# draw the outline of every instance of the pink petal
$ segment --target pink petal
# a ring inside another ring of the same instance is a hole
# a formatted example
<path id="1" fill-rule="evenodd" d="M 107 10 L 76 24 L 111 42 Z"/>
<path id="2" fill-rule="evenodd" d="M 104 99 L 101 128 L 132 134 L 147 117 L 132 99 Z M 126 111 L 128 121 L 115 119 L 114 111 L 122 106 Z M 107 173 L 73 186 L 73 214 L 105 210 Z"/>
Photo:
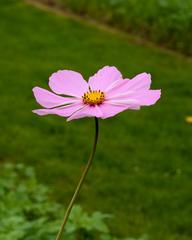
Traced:
<path id="1" fill-rule="evenodd" d="M 118 68 L 113 67 L 105 66 L 97 72 L 94 76 L 90 77 L 88 83 L 92 90 L 99 90 L 103 91 L 107 88 L 114 82 L 120 79 L 122 79 L 122 75 L 121 74 L 117 69 Z"/>
<path id="2" fill-rule="evenodd" d="M 78 103 L 76 103 L 61 107 L 52 109 L 41 109 L 33 110 L 33 112 L 41 116 L 47 115 L 49 114 L 53 114 L 58 115 L 64 117 L 68 117 L 74 113 L 75 112 L 79 110 L 84 107 L 84 104 L 80 102 Z"/>
<path id="3" fill-rule="evenodd" d="M 107 92 L 107 96 L 110 97 L 111 97 L 116 94 L 121 92 L 132 91 L 136 91 L 147 90 L 150 88 L 151 82 L 151 75 L 146 73 L 142 73 L 137 75 L 133 78 L 131 80 L 127 79 L 117 81 L 115 85 L 110 89 Z"/>
<path id="4" fill-rule="evenodd" d="M 113 99 L 107 100 L 104 102 L 108 103 L 112 103 L 116 105 L 127 105 L 131 106 L 129 105 L 135 105 L 133 106 L 137 105 L 141 105 L 139 104 L 139 100 L 138 99 L 130 98 L 115 98 Z"/>
<path id="5" fill-rule="evenodd" d="M 143 91 L 138 93 L 135 95 L 135 99 L 138 100 L 139 104 L 142 106 L 147 106 L 155 104 L 160 98 L 161 94 L 161 90 L 146 90 L 148 91 Z"/>
<path id="6" fill-rule="evenodd" d="M 86 81 L 85 81 L 80 73 L 70 70 L 60 70 L 54 73 L 53 73 L 49 79 L 49 85 L 52 90 L 56 93 L 58 94 L 62 94 L 72 96 L 81 97 L 84 93 L 88 91 L 88 85 Z"/>
<path id="7" fill-rule="evenodd" d="M 160 97 L 161 95 L 161 90 L 145 90 L 147 91 L 129 92 L 122 94 L 117 95 L 113 97 L 107 99 L 106 102 L 112 102 L 116 104 L 125 104 L 143 106 L 147 106 L 155 104 Z"/>
<path id="8" fill-rule="evenodd" d="M 122 79 L 115 81 L 111 84 L 105 89 L 105 93 L 111 92 L 112 91 L 117 88 L 118 88 L 126 82 Z"/>
<path id="9" fill-rule="evenodd" d="M 96 106 L 91 106 L 87 105 L 81 109 L 78 111 L 77 111 L 68 118 L 67 121 L 69 121 L 81 118 L 88 117 L 95 117 L 99 118 L 103 116 L 103 115 L 102 111 L 101 111 L 99 106 L 95 105 Z"/>
<path id="10" fill-rule="evenodd" d="M 50 114 L 54 114 L 53 111 L 53 109 L 35 109 L 37 110 L 33 110 L 32 112 L 38 115 L 42 116 Z"/>
<path id="11" fill-rule="evenodd" d="M 55 94 L 49 91 L 39 87 L 34 87 L 33 90 L 33 92 L 37 102 L 42 106 L 46 108 L 51 108 L 62 105 L 72 103 L 80 100 L 77 99 L 68 97 L 62 97 Z"/>
<path id="12" fill-rule="evenodd" d="M 136 110 L 140 109 L 139 106 L 135 105 L 130 105 L 122 104 L 118 104 L 111 102 L 109 103 L 104 103 L 99 106 L 103 114 L 104 115 L 100 118 L 104 119 L 107 118 L 112 117 L 117 114 L 128 109 L 131 109 Z"/>
<path id="13" fill-rule="evenodd" d="M 146 90 L 150 88 L 151 82 L 151 75 L 146 73 L 142 73 L 135 76 L 135 77 L 130 80 L 127 80 L 127 90 L 133 90 L 137 91 L 142 90 Z"/>

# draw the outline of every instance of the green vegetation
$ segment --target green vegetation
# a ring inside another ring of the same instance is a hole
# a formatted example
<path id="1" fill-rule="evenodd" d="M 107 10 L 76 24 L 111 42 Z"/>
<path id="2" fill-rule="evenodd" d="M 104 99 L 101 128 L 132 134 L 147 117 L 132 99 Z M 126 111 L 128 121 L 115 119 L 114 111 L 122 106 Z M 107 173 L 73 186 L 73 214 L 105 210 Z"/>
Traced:
<path id="1" fill-rule="evenodd" d="M 0 113 L 0 162 L 22 162 L 34 166 L 37 172 L 37 176 L 40 181 L 53 188 L 54 192 L 51 197 L 65 205 L 70 199 L 83 167 L 87 160 L 93 135 L 93 119 L 87 119 L 66 123 L 64 118 L 55 116 L 39 117 L 30 111 L 38 107 L 32 95 L 31 88 L 37 85 L 47 88 L 48 75 L 59 69 L 72 69 L 81 72 L 86 78 L 104 65 L 115 65 L 123 72 L 124 76 L 131 77 L 142 71 L 150 72 L 153 77 L 152 88 L 162 88 L 162 98 L 155 106 L 143 108 L 139 111 L 127 111 L 115 117 L 100 122 L 101 130 L 98 148 L 93 167 L 82 190 L 78 201 L 87 212 L 99 211 L 110 213 L 116 217 L 106 220 L 113 234 L 121 237 L 132 236 L 137 237 L 146 233 L 151 240 L 191 240 L 192 233 L 191 206 L 191 193 L 192 185 L 191 181 L 192 167 L 191 157 L 192 135 L 192 127 L 185 123 L 185 117 L 191 114 L 191 66 L 192 62 L 176 55 L 169 54 L 160 50 L 137 45 L 129 42 L 126 37 L 119 35 L 102 31 L 86 24 L 43 11 L 17 0 L 2 0 L 0 4 L 0 54 L 1 77 L 0 86 L 1 91 L 0 100 L 1 104 Z"/>
<path id="2" fill-rule="evenodd" d="M 12 165 L 14 164 L 5 164 L 1 172 L 0 179 L 0 195 L 1 199 L 0 218 L 0 239 L 9 240 L 50 240 L 55 239 L 57 233 L 62 220 L 62 216 L 64 211 L 62 205 L 50 200 L 49 197 L 50 190 L 45 185 L 39 184 L 36 178 L 34 170 L 32 167 L 26 167 L 22 164 Z M 111 218 L 112 216 L 99 212 L 95 212 L 91 215 L 89 215 L 83 211 L 81 206 L 75 205 L 72 211 L 64 233 L 63 239 L 68 240 L 121 240 L 110 235 L 109 230 L 104 221 L 107 218 Z M 138 239 L 128 238 L 123 240 L 144 240 L 148 239 L 144 236 Z"/>
<path id="3" fill-rule="evenodd" d="M 188 55 L 192 55 L 192 43 L 191 45 L 192 37 L 192 0 L 149 0 L 145 1 L 137 0 L 82 0 L 40 0 L 47 3 L 54 3 L 58 5 L 69 9 L 80 14 L 91 16 L 93 18 L 107 23 L 116 27 L 132 33 L 166 47 L 180 51 Z"/>

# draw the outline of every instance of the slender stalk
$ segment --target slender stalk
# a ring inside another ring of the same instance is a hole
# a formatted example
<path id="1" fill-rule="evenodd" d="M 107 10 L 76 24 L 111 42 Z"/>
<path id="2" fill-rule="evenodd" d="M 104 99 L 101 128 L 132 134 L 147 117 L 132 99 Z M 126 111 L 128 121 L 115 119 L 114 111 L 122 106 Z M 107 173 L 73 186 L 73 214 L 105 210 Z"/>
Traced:
<path id="1" fill-rule="evenodd" d="M 68 206 L 64 217 L 63 222 L 56 238 L 56 240 L 60 240 L 62 239 L 62 235 L 66 224 L 71 211 L 73 207 L 75 201 L 78 195 L 86 177 L 89 170 L 92 164 L 95 153 L 98 140 L 99 129 L 99 125 L 98 118 L 95 118 L 95 135 L 92 150 L 89 158 L 85 168 L 79 181 L 75 191 L 71 200 Z"/>

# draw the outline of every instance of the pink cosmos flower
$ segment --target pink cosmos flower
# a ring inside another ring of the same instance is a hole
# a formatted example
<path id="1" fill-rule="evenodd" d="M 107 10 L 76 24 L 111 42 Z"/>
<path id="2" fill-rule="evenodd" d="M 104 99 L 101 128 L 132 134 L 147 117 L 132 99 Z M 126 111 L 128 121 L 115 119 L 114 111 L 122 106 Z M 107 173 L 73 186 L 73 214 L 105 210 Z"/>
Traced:
<path id="1" fill-rule="evenodd" d="M 123 79 L 122 75 L 116 67 L 105 66 L 94 75 L 89 78 L 88 82 L 85 81 L 80 73 L 70 70 L 60 70 L 52 74 L 49 80 L 49 86 L 53 92 L 44 89 L 39 87 L 34 87 L 33 92 L 37 102 L 45 108 L 41 109 L 35 110 L 33 112 L 39 115 L 55 114 L 63 117 L 67 117 L 67 121 L 85 117 L 95 117 L 105 119 L 113 116 L 125 110 L 130 109 L 138 110 L 142 106 L 147 106 L 155 104 L 158 99 L 160 98 L 161 92 L 160 90 L 150 90 L 151 80 L 151 74 L 143 73 L 137 75 L 131 79 Z"/>

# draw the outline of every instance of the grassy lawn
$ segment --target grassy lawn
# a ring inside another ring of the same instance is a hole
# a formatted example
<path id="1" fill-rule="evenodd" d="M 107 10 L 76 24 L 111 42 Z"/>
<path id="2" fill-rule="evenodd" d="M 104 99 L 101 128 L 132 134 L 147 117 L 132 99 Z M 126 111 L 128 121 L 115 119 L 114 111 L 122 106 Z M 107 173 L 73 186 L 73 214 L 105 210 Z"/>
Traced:
<path id="1" fill-rule="evenodd" d="M 99 210 L 115 215 L 109 222 L 112 232 L 120 236 L 138 236 L 145 233 L 149 235 L 151 240 L 190 240 L 192 235 L 192 207 L 191 203 L 192 175 L 191 149 L 192 145 L 192 127 L 185 122 L 185 116 L 192 114 L 191 99 L 192 80 L 191 82 L 192 61 L 179 56 L 156 49 L 130 43 L 125 36 L 103 31 L 82 22 L 78 22 L 52 13 L 46 12 L 26 4 L 22 1 L 2 0 L 0 4 L 0 62 L 1 74 L 0 89 L 1 93 L 0 98 L 1 105 L 0 112 L 0 162 L 22 162 L 36 167 L 39 179 L 55 188 L 53 197 L 64 203 L 68 202 L 88 156 L 93 133 L 93 119 L 87 119 L 66 123 L 64 119 L 56 116 L 38 117 L 30 111 L 37 108 L 31 89 L 37 85 L 47 88 L 47 81 L 50 74 L 59 69 L 71 69 L 82 72 L 86 78 L 105 65 L 116 65 L 127 78 L 144 71 L 152 73 L 153 79 L 153 88 L 162 88 L 162 98 L 155 106 L 144 108 L 140 111 L 127 111 L 113 118 L 101 121 L 101 131 L 98 149 L 93 168 L 80 195 L 79 201 L 87 211 Z"/>
<path id="2" fill-rule="evenodd" d="M 192 8 L 192 0 L 149 0 L 145 1 L 137 0 L 101 0 L 103 1 L 95 0 L 37 0 L 49 4 L 72 11 L 81 15 L 88 16 L 99 21 L 101 21 L 118 28 L 146 39 L 169 48 L 174 49 L 192 57 L 192 47 L 191 43 L 192 35 L 192 14 L 191 16 Z"/>

